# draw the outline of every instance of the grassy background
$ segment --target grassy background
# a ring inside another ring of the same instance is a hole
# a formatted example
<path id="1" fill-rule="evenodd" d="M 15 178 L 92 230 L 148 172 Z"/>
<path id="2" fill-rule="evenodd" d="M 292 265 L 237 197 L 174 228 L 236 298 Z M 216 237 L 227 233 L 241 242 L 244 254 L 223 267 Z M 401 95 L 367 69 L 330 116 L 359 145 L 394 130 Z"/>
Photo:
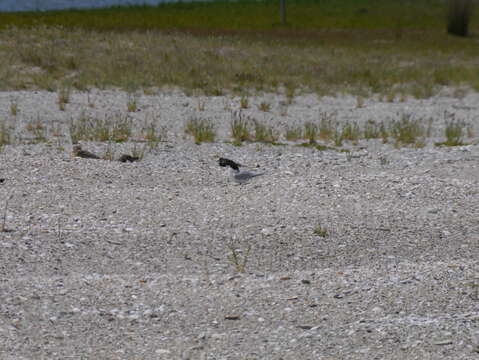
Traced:
<path id="1" fill-rule="evenodd" d="M 235 2 L 215 1 L 207 2 L 162 4 L 156 7 L 135 6 L 131 7 L 116 7 L 104 9 L 55 11 L 42 13 L 26 13 L 0 14 L 0 23 L 2 27 L 13 25 L 21 27 L 42 24 L 51 26 L 80 27 L 92 30 L 141 30 L 164 29 L 207 30 L 249 30 L 277 30 L 279 19 L 279 0 L 268 0 L 260 1 L 243 0 Z M 443 31 L 446 14 L 446 4 L 436 0 L 398 0 L 394 1 L 378 0 L 286 0 L 288 29 L 293 30 L 356 29 L 394 29 L 401 27 L 412 29 L 438 29 Z"/>
<path id="2" fill-rule="evenodd" d="M 83 90 L 91 87 L 118 87 L 129 90 L 174 85 L 188 91 L 219 95 L 227 91 L 243 94 L 252 91 L 284 91 L 289 97 L 300 91 L 316 92 L 321 95 L 343 92 L 364 96 L 379 94 L 390 100 L 407 95 L 426 97 L 433 95 L 443 86 L 465 86 L 479 89 L 479 77 L 477 25 L 477 14 L 472 17 L 472 37 L 460 38 L 446 35 L 446 2 L 427 0 L 287 0 L 288 25 L 279 26 L 279 0 L 266 0 L 261 2 L 255 1 L 165 4 L 157 7 L 114 8 L 82 11 L 74 10 L 39 13 L 0 13 L 0 89 L 27 89 L 36 88 L 53 90 L 67 86 Z"/>

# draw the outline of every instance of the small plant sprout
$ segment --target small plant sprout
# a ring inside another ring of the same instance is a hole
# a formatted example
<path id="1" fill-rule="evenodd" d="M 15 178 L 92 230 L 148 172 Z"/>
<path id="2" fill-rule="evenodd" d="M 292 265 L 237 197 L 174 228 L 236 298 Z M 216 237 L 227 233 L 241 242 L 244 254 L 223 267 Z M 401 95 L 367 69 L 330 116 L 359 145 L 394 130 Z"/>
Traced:
<path id="1" fill-rule="evenodd" d="M 71 87 L 67 85 L 64 85 L 59 88 L 58 93 L 58 102 L 59 108 L 62 112 L 63 111 L 65 110 L 66 106 L 70 101 L 71 89 Z"/>
<path id="2" fill-rule="evenodd" d="M 379 161 L 381 166 L 385 166 L 389 164 L 390 162 L 386 155 L 381 154 L 378 158 Z"/>
<path id="3" fill-rule="evenodd" d="M 255 129 L 255 140 L 261 142 L 267 143 L 271 143 L 277 141 L 277 137 L 274 133 L 273 128 L 265 125 L 256 120 L 254 121 Z"/>
<path id="4" fill-rule="evenodd" d="M 244 116 L 245 115 L 240 112 L 232 114 L 230 126 L 231 130 L 231 135 L 235 142 L 239 143 L 250 140 L 251 136 L 249 130 L 249 119 Z"/>
<path id="5" fill-rule="evenodd" d="M 243 96 L 240 99 L 240 109 L 245 109 L 249 108 L 249 101 L 247 97 Z"/>
<path id="6" fill-rule="evenodd" d="M 356 141 L 360 138 L 361 134 L 361 132 L 358 124 L 354 122 L 354 123 L 347 122 L 344 126 L 343 126 L 341 135 L 342 139 L 352 141 Z"/>
<path id="7" fill-rule="evenodd" d="M 314 234 L 316 235 L 324 238 L 329 236 L 329 234 L 326 228 L 323 227 L 319 224 L 317 224 L 314 229 Z"/>
<path id="8" fill-rule="evenodd" d="M 127 99 L 127 111 L 130 112 L 136 112 L 138 109 L 138 100 L 136 95 L 129 93 Z"/>
<path id="9" fill-rule="evenodd" d="M 258 107 L 259 110 L 265 112 L 269 112 L 271 109 L 271 104 L 270 104 L 266 102 L 261 102 L 259 106 Z"/>
<path id="10" fill-rule="evenodd" d="M 445 116 L 446 117 L 445 124 L 445 128 L 444 132 L 445 132 L 446 141 L 440 143 L 436 143 L 436 145 L 441 146 L 441 145 L 448 146 L 459 146 L 464 145 L 464 137 L 466 129 L 466 125 L 464 121 L 455 119 L 455 115 L 446 113 Z"/>
<path id="11" fill-rule="evenodd" d="M 394 120 L 391 124 L 391 136 L 396 140 L 396 146 L 409 145 L 415 145 L 416 147 L 420 147 L 424 146 L 424 137 L 426 133 L 426 130 L 422 124 L 420 119 L 413 119 L 411 114 L 402 113 L 399 120 Z"/>
<path id="12" fill-rule="evenodd" d="M 364 98 L 361 96 L 357 96 L 356 99 L 356 107 L 359 108 L 363 108 L 364 106 Z"/>
<path id="13" fill-rule="evenodd" d="M 156 149 L 158 146 L 159 142 L 165 141 L 167 137 L 167 131 L 165 127 L 161 127 L 160 129 L 157 129 L 156 125 L 152 122 L 151 123 L 147 125 L 142 129 L 141 134 L 142 132 L 142 137 L 146 140 L 148 145 L 150 149 Z"/>
<path id="14" fill-rule="evenodd" d="M 5 203 L 4 210 L 3 219 L 1 228 L 1 232 L 10 232 L 13 230 L 9 230 L 6 226 L 6 223 L 8 207 L 9 202 L 13 197 L 14 193 L 12 192 L 11 192 L 8 197 Z"/>
<path id="15" fill-rule="evenodd" d="M 42 122 L 39 116 L 38 115 L 36 119 L 31 121 L 26 124 L 26 130 L 32 133 L 35 138 L 34 141 L 37 143 L 45 142 L 46 141 L 45 132 L 45 126 Z"/>
<path id="16" fill-rule="evenodd" d="M 381 138 L 381 132 L 380 125 L 373 120 L 369 119 L 364 125 L 363 132 L 364 138 L 368 140 L 370 139 L 374 139 Z"/>
<path id="17" fill-rule="evenodd" d="M 141 161 L 144 157 L 146 149 L 147 148 L 145 147 L 149 145 L 140 146 L 142 147 L 137 146 L 137 144 L 134 144 L 133 148 L 131 153 L 132 157 L 137 158 Z"/>
<path id="18" fill-rule="evenodd" d="M 215 129 L 213 124 L 210 120 L 206 119 L 202 119 L 195 117 L 191 117 L 186 123 L 185 129 L 185 133 L 189 134 L 193 136 L 196 144 L 200 144 L 203 142 L 214 142 L 216 136 Z"/>
<path id="19" fill-rule="evenodd" d="M 113 161 L 115 158 L 115 152 L 113 148 L 112 142 L 110 141 L 108 141 L 108 144 L 105 153 L 103 157 L 104 160 Z"/>
<path id="20" fill-rule="evenodd" d="M 10 112 L 12 116 L 17 116 L 18 112 L 19 112 L 18 103 L 17 99 L 11 99 L 10 104 Z"/>
<path id="21" fill-rule="evenodd" d="M 319 138 L 323 140 L 330 140 L 334 135 L 337 131 L 337 126 L 334 118 L 334 114 L 328 114 L 330 113 L 322 112 L 324 113 L 320 113 L 319 134 Z"/>
<path id="22" fill-rule="evenodd" d="M 296 141 L 303 138 L 303 132 L 301 127 L 299 126 L 288 126 L 286 129 L 285 137 L 287 141 Z"/>
<path id="23" fill-rule="evenodd" d="M 202 111 L 201 112 L 205 111 L 205 107 L 206 101 L 201 99 L 198 99 L 198 101 L 197 105 L 198 111 Z"/>
<path id="24" fill-rule="evenodd" d="M 310 144 L 315 144 L 318 137 L 318 128 L 317 124 L 310 122 L 306 122 L 304 125 L 304 138 L 308 140 Z"/>
<path id="25" fill-rule="evenodd" d="M 5 122 L 1 122 L 0 125 L 0 150 L 3 150 L 3 147 L 11 143 L 11 127 Z"/>
<path id="26" fill-rule="evenodd" d="M 241 249 L 237 249 L 233 244 L 229 244 L 228 248 L 229 246 L 230 253 L 228 257 L 229 260 L 232 264 L 237 272 L 242 273 L 246 272 L 246 267 L 249 257 L 251 249 L 251 245 L 249 243 L 248 245 L 245 252 L 242 256 L 240 255 L 243 251 Z"/>

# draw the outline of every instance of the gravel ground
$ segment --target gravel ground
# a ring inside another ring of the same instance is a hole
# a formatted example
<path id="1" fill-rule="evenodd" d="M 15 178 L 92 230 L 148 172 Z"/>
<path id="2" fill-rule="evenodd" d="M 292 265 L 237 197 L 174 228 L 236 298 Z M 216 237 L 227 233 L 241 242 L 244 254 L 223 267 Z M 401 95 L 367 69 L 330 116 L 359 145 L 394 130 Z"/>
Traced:
<path id="1" fill-rule="evenodd" d="M 55 92 L 0 93 L 0 116 L 15 125 L 15 144 L 5 147 L 1 155 L 0 209 L 8 201 L 4 232 L 0 234 L 0 359 L 402 359 L 479 359 L 479 145 L 441 148 L 432 145 L 442 134 L 445 110 L 479 130 L 479 93 L 460 98 L 445 96 L 390 104 L 367 99 L 361 108 L 354 97 L 331 98 L 299 97 L 288 107 L 274 94 L 250 99 L 251 107 L 244 113 L 276 126 L 317 120 L 320 112 L 334 113 L 338 120 L 384 120 L 406 112 L 420 118 L 432 119 L 433 138 L 423 149 L 399 148 L 375 140 L 348 146 L 352 152 L 322 151 L 302 147 L 249 144 L 239 147 L 225 143 L 231 112 L 238 108 L 239 98 L 191 98 L 175 92 L 138 97 L 138 111 L 128 114 L 137 123 L 157 121 L 168 130 L 168 140 L 146 154 L 141 162 L 131 163 L 72 157 L 67 122 L 84 112 L 97 117 L 126 114 L 128 94 L 112 91 L 73 94 L 65 111 L 59 111 Z M 212 144 L 195 145 L 183 132 L 184 121 L 192 115 L 211 119 L 217 126 L 219 140 Z M 216 162 L 221 155 L 267 173 L 242 186 L 233 184 Z M 26 124 L 37 120 L 46 125 L 48 143 L 33 144 Z M 105 151 L 107 144 L 83 142 L 83 147 L 98 154 Z M 273 104 L 271 112 L 260 112 L 256 105 L 263 101 Z M 116 152 L 130 152 L 133 144 L 117 144 Z M 18 104 L 18 115 L 10 115 L 10 103 Z M 325 237 L 315 234 L 319 226 L 328 233 Z"/>

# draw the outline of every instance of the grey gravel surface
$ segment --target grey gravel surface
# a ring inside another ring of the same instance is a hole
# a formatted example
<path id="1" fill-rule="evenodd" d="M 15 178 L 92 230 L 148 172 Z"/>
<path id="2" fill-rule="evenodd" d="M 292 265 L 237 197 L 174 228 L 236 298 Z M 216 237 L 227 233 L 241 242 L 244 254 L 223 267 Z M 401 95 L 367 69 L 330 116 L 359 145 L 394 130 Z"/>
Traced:
<path id="1" fill-rule="evenodd" d="M 6 207 L 5 232 L 0 233 L 0 359 L 479 359 L 479 145 L 444 148 L 431 145 L 441 135 L 446 110 L 478 127 L 479 97 L 476 93 L 461 99 L 446 96 L 391 104 L 369 100 L 359 109 L 354 98 L 330 98 L 298 97 L 285 114 L 278 96 L 253 99 L 249 114 L 279 126 L 316 119 L 320 111 L 336 112 L 338 119 L 384 119 L 402 110 L 426 118 L 432 117 L 436 137 L 422 149 L 398 148 L 372 140 L 349 146 L 353 152 L 322 151 L 294 146 L 272 146 L 253 143 L 238 147 L 225 143 L 231 112 L 238 108 L 239 98 L 191 98 L 175 93 L 138 97 L 139 111 L 128 114 L 137 122 L 154 119 L 168 129 L 168 140 L 146 154 L 142 161 L 133 163 L 79 158 L 71 156 L 67 122 L 83 111 L 103 116 L 117 112 L 126 114 L 126 93 L 98 91 L 90 94 L 90 104 L 86 93 L 74 94 L 65 111 L 59 111 L 54 92 L 0 93 L 1 115 L 15 125 L 16 143 L 5 147 L 0 156 L 0 177 L 7 179 L 0 186 L 0 210 Z M 216 123 L 220 138 L 213 144 L 196 145 L 182 133 L 185 119 L 192 115 L 210 118 Z M 220 155 L 267 173 L 245 185 L 235 185 L 228 178 L 228 171 L 216 165 Z M 29 144 L 24 124 L 38 117 L 49 126 L 66 130 L 59 136 L 48 136 L 48 143 Z M 82 143 L 84 148 L 97 153 L 105 152 L 106 143 Z M 266 99 L 274 105 L 270 113 L 261 113 L 254 104 Z M 19 112 L 14 119 L 8 110 L 12 98 L 18 103 Z M 128 152 L 133 144 L 116 144 L 118 153 Z M 328 233 L 323 237 L 315 233 L 319 226 Z M 205 102 L 205 111 L 198 111 L 198 101 Z"/>

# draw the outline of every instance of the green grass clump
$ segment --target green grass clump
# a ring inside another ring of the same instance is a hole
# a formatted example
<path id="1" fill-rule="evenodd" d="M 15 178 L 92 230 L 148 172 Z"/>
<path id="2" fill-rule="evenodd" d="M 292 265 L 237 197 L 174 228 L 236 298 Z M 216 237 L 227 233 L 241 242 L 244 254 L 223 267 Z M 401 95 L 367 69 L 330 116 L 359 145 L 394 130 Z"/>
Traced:
<path id="1" fill-rule="evenodd" d="M 164 127 L 158 128 L 154 122 L 145 125 L 141 130 L 141 135 L 147 142 L 147 144 L 150 149 L 156 149 L 161 141 L 166 141 L 167 137 L 167 129 Z"/>
<path id="2" fill-rule="evenodd" d="M 363 135 L 365 139 L 374 139 L 381 138 L 381 124 L 376 123 L 374 120 L 369 119 L 364 125 L 363 131 Z"/>
<path id="3" fill-rule="evenodd" d="M 45 133 L 46 132 L 46 128 L 44 124 L 41 120 L 39 116 L 35 119 L 27 122 L 26 126 L 26 130 L 31 133 L 34 137 L 34 141 L 35 143 L 39 143 L 46 142 L 47 141 Z"/>
<path id="4" fill-rule="evenodd" d="M 58 102 L 59 110 L 64 111 L 66 107 L 66 103 L 67 105 L 70 101 L 70 98 L 71 90 L 70 86 L 61 86 L 58 91 Z"/>
<path id="5" fill-rule="evenodd" d="M 73 143 L 77 143 L 80 141 L 102 141 L 125 142 L 132 136 L 132 120 L 127 116 L 120 113 L 108 115 L 101 119 L 86 114 L 86 112 L 81 112 L 78 118 L 70 120 L 70 135 Z"/>
<path id="6" fill-rule="evenodd" d="M 329 236 L 327 229 L 319 224 L 317 224 L 314 229 L 314 234 L 318 236 L 323 237 L 323 238 Z"/>
<path id="7" fill-rule="evenodd" d="M 322 112 L 324 113 L 320 113 L 319 136 L 320 140 L 329 140 L 333 139 L 338 130 L 337 129 L 337 125 L 336 120 L 333 114 Z"/>
<path id="8" fill-rule="evenodd" d="M 464 137 L 466 133 L 466 123 L 461 120 L 456 120 L 454 115 L 452 113 L 447 120 L 446 118 L 445 131 L 444 129 L 446 141 L 434 144 L 440 146 L 460 146 L 464 145 Z"/>
<path id="9" fill-rule="evenodd" d="M 342 139 L 352 141 L 357 141 L 361 136 L 361 131 L 359 126 L 356 122 L 352 123 L 348 122 L 344 124 L 342 129 L 341 136 Z"/>
<path id="10" fill-rule="evenodd" d="M 251 140 L 251 136 L 249 128 L 249 123 L 250 123 L 249 119 L 241 113 L 233 114 L 232 118 L 230 123 L 231 135 L 235 143 L 239 144 L 245 141 Z"/>
<path id="11" fill-rule="evenodd" d="M 289 126 L 286 128 L 285 137 L 287 141 L 296 141 L 302 139 L 303 139 L 303 131 L 301 127 L 299 126 Z"/>
<path id="12" fill-rule="evenodd" d="M 310 144 L 315 144 L 317 139 L 318 139 L 318 125 L 312 122 L 306 122 L 304 125 L 304 129 L 303 134 L 304 138 L 308 140 Z"/>
<path id="13" fill-rule="evenodd" d="M 254 121 L 255 133 L 255 141 L 257 141 L 267 143 L 275 143 L 278 139 L 278 138 L 273 129 L 271 126 L 267 126 L 256 120 Z"/>
<path id="14" fill-rule="evenodd" d="M 259 110 L 265 112 L 269 112 L 271 109 L 271 104 L 266 102 L 261 102 L 259 106 L 258 107 Z"/>
<path id="15" fill-rule="evenodd" d="M 419 147 L 424 146 L 424 139 L 427 133 L 427 132 L 422 119 L 414 119 L 411 114 L 402 113 L 399 120 L 393 120 L 390 127 L 390 132 L 391 136 L 395 139 L 395 146 L 412 145 Z"/>
<path id="16" fill-rule="evenodd" d="M 11 137 L 12 130 L 11 126 L 4 121 L 0 121 L 0 151 L 2 150 L 5 145 L 11 144 L 11 140 L 12 136 Z"/>
<path id="17" fill-rule="evenodd" d="M 191 117 L 187 122 L 185 128 L 185 133 L 189 134 L 193 136 L 196 144 L 199 144 L 203 142 L 214 142 L 216 137 L 215 127 L 211 120 L 206 119 L 202 119 L 195 117 Z"/>

